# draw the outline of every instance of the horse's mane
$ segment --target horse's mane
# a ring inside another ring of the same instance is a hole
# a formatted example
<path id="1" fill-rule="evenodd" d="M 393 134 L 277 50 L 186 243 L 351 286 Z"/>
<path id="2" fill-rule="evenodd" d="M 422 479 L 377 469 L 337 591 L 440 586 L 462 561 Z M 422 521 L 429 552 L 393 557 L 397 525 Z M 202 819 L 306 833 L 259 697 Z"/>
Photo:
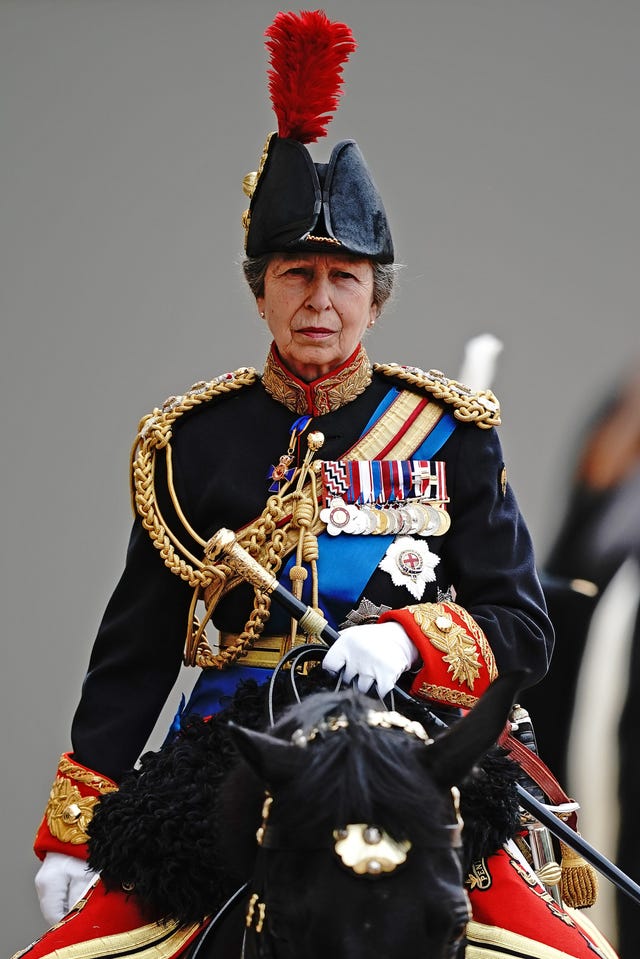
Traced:
<path id="1" fill-rule="evenodd" d="M 380 825 L 396 839 L 410 837 L 416 842 L 429 833 L 429 821 L 446 814 L 448 823 L 454 821 L 452 803 L 434 784 L 429 774 L 425 743 L 401 729 L 373 726 L 367 721 L 369 712 L 384 709 L 382 705 L 351 691 L 316 693 L 290 709 L 284 718 L 273 727 L 273 736 L 289 740 L 296 729 L 314 737 L 303 748 L 306 762 L 303 775 L 294 777 L 276 792 L 277 811 L 292 831 L 298 828 L 312 829 L 328 821 L 333 829 L 355 821 Z M 338 717 L 346 722 L 343 728 L 326 731 L 327 721 Z"/>
<path id="2" fill-rule="evenodd" d="M 140 767 L 122 780 L 119 791 L 103 796 L 90 827 L 90 865 L 101 872 L 108 889 L 133 884 L 140 903 L 152 918 L 172 916 L 189 923 L 216 908 L 250 872 L 256 852 L 255 831 L 259 824 L 265 785 L 246 763 L 239 763 L 229 776 L 237 754 L 226 723 L 230 720 L 252 730 L 264 727 L 264 693 L 251 682 L 244 684 L 224 711 L 209 722 L 191 718 L 173 741 L 158 752 L 144 755 Z M 420 761 L 428 747 L 400 729 L 385 731 L 385 736 L 362 721 L 363 709 L 376 704 L 345 692 L 307 697 L 270 730 L 278 738 L 289 739 L 296 729 L 310 730 L 321 724 L 327 714 L 343 713 L 350 722 L 349 728 L 317 739 L 300 748 L 310 758 L 303 776 L 290 783 L 278 798 L 283 816 L 306 828 L 364 820 L 381 825 L 396 838 L 403 838 L 410 830 L 413 843 L 428 833 L 432 813 L 442 822 L 437 789 L 427 789 L 428 774 Z M 473 858 L 495 850 L 517 824 L 517 801 L 511 787 L 513 776 L 510 765 L 496 774 L 484 761 L 479 772 L 462 791 L 465 846 Z"/>

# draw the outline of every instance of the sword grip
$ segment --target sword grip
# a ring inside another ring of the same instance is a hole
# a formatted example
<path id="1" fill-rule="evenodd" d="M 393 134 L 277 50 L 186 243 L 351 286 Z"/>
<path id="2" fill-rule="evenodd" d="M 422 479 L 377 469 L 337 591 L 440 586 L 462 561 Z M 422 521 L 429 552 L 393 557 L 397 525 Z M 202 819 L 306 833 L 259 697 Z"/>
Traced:
<path id="1" fill-rule="evenodd" d="M 274 575 L 265 569 L 239 544 L 233 531 L 223 527 L 214 534 L 208 542 L 205 550 L 207 557 L 214 559 L 220 555 L 224 556 L 229 566 L 244 579 L 255 587 L 270 594 L 278 584 Z"/>
<path id="2" fill-rule="evenodd" d="M 279 583 L 274 575 L 265 569 L 238 543 L 234 532 L 226 528 L 222 528 L 210 538 L 206 548 L 206 555 L 213 559 L 222 554 L 230 567 L 244 579 L 255 587 L 274 596 L 293 618 L 298 621 L 302 629 L 307 635 L 320 637 L 329 644 L 333 643 L 339 635 L 318 612 L 301 601 L 292 593 Z"/>

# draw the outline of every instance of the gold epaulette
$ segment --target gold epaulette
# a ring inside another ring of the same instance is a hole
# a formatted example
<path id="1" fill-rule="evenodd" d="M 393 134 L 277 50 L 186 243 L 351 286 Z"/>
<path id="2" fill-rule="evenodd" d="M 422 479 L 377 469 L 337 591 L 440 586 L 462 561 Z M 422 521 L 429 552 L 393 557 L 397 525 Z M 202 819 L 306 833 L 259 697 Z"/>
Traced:
<path id="1" fill-rule="evenodd" d="M 432 369 L 426 372 L 414 366 L 404 366 L 394 363 L 382 364 L 378 363 L 373 366 L 374 372 L 403 381 L 408 386 L 428 392 L 436 399 L 453 406 L 453 415 L 460 421 L 474 423 L 481 428 L 486 429 L 500 425 L 500 404 L 491 390 L 474 391 L 469 387 L 445 376 L 441 371 Z"/>
<path id="2" fill-rule="evenodd" d="M 235 371 L 222 374 L 209 381 L 201 381 L 194 384 L 184 394 L 168 397 L 160 408 L 156 408 L 140 420 L 132 454 L 133 460 L 139 448 L 152 446 L 162 449 L 170 439 L 173 424 L 180 416 L 198 406 L 226 393 L 236 391 L 243 387 L 255 383 L 259 376 L 255 369 L 243 367 Z"/>

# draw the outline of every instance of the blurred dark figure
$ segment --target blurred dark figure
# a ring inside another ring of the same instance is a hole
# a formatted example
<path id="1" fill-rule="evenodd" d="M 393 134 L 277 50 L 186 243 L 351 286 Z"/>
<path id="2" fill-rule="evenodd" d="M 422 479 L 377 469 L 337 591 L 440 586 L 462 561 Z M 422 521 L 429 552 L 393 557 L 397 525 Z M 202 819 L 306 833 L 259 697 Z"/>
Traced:
<path id="1" fill-rule="evenodd" d="M 523 698 L 534 718 L 540 752 L 560 780 L 566 782 L 568 742 L 578 675 L 593 611 L 609 582 L 627 559 L 640 560 L 640 363 L 631 376 L 599 410 L 588 428 L 577 459 L 567 510 L 545 568 L 543 580 L 550 616 L 556 631 L 556 645 L 548 676 Z M 640 609 L 634 623 L 627 692 L 619 726 L 619 778 L 620 824 L 617 864 L 636 881 L 640 881 L 640 832 L 636 821 L 640 803 L 640 765 L 637 745 L 640 734 L 640 701 L 636 693 L 640 677 Z M 621 959 L 640 958 L 640 912 L 636 904 L 620 893 L 617 902 L 619 933 L 619 952 Z"/>

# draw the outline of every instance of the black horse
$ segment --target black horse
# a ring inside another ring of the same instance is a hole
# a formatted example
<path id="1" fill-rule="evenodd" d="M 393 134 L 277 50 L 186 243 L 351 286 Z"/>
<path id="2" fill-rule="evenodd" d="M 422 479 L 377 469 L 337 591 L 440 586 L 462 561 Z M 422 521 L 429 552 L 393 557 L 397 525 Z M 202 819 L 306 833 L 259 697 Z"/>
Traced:
<path id="1" fill-rule="evenodd" d="M 207 767 L 213 756 L 211 735 L 220 747 L 221 724 L 189 727 L 168 752 L 178 776 L 143 765 L 135 788 L 154 795 L 153 821 L 163 821 L 160 831 L 141 820 L 139 808 L 133 812 L 132 827 L 138 834 L 130 884 L 160 912 L 193 922 L 248 876 L 250 880 L 230 901 L 190 953 L 192 959 L 317 959 L 359 959 L 372 956 L 391 959 L 420 954 L 435 959 L 456 959 L 464 954 L 464 934 L 470 911 L 464 883 L 471 850 L 463 847 L 457 788 L 503 730 L 521 676 L 499 679 L 471 712 L 433 742 L 421 724 L 352 691 L 316 693 L 288 711 L 268 733 L 231 726 L 231 738 L 243 759 L 221 786 Z M 122 802 L 125 786 L 94 820 L 92 854 L 106 882 L 122 881 L 122 863 L 116 868 L 104 855 L 108 841 L 120 850 L 128 845 Z M 494 830 L 508 833 L 518 820 L 516 802 Z M 166 810 L 157 787 L 160 782 L 170 800 Z M 117 844 L 108 826 L 119 820 Z M 186 799 L 176 798 L 181 782 Z M 171 822 L 182 828 L 174 836 Z"/>
<path id="2" fill-rule="evenodd" d="M 239 908 L 246 912 L 242 936 L 229 954 L 214 930 L 196 952 L 200 959 L 230 955 L 284 959 L 325 957 L 394 959 L 418 954 L 439 959 L 462 957 L 469 907 L 464 887 L 465 870 L 457 787 L 503 729 L 515 690 L 513 681 L 505 680 L 494 686 L 473 713 L 434 742 L 429 739 L 421 724 L 382 710 L 369 699 L 352 692 L 317 694 L 293 709 L 267 734 L 236 728 L 234 737 L 245 761 L 224 785 L 222 806 L 229 863 L 252 877 Z M 260 825 L 254 814 L 262 808 Z"/>

